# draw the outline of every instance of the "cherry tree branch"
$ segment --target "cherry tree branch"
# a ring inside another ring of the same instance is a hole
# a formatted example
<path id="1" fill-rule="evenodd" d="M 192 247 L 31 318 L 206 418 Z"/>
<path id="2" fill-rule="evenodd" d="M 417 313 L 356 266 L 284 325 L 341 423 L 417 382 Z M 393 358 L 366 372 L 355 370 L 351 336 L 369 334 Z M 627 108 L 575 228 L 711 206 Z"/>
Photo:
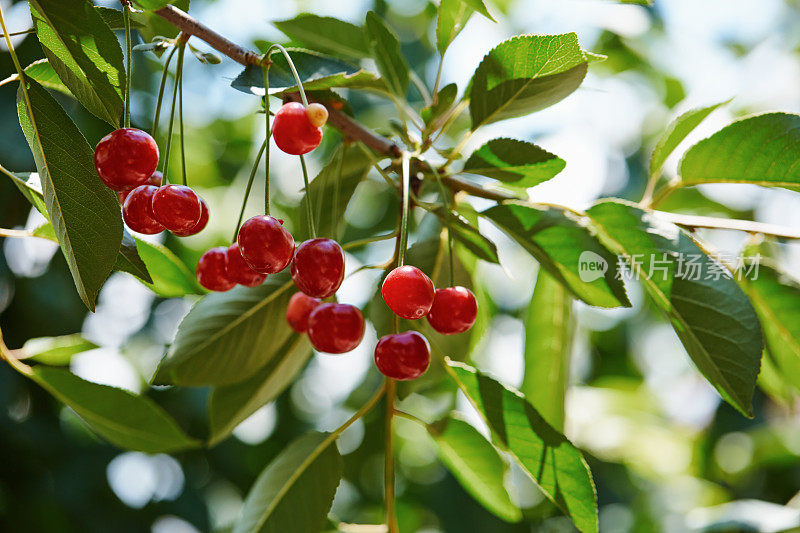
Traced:
<path id="1" fill-rule="evenodd" d="M 761 234 L 783 239 L 800 239 L 800 231 L 789 227 L 746 220 L 720 218 L 694 215 L 689 215 L 660 211 L 653 211 L 656 215 L 670 221 L 679 226 L 690 229 L 697 229 L 702 228 L 707 229 L 730 230 L 746 232 L 752 234 Z"/>

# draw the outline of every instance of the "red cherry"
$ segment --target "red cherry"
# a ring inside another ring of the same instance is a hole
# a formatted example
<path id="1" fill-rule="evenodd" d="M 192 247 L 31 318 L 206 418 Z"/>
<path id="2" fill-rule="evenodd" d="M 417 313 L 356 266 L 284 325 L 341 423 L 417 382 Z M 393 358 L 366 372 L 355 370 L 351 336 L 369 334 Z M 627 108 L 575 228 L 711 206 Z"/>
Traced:
<path id="1" fill-rule="evenodd" d="M 127 196 L 122 208 L 123 218 L 127 226 L 133 231 L 144 234 L 157 234 L 164 230 L 164 226 L 154 218 L 152 206 L 152 199 L 158 187 L 151 185 L 142 185 L 132 190 Z"/>
<path id="2" fill-rule="evenodd" d="M 299 333 L 307 332 L 308 327 L 308 322 L 310 313 L 323 302 L 320 299 L 311 297 L 301 292 L 297 292 L 291 298 L 288 305 L 286 313 L 286 319 L 292 329 Z"/>
<path id="3" fill-rule="evenodd" d="M 289 154 L 296 155 L 304 154 L 313 150 L 320 144 L 322 137 L 322 130 L 312 124 L 303 104 L 296 102 L 290 102 L 283 105 L 275 114 L 272 130 L 272 136 L 278 148 Z"/>
<path id="4" fill-rule="evenodd" d="M 144 131 L 132 128 L 122 128 L 114 131 L 102 138 L 96 146 L 94 157 L 95 168 L 100 178 L 107 187 L 117 191 L 134 188 L 140 185 L 145 184 L 157 168 L 159 157 L 158 147 L 154 139 Z"/>
<path id="5" fill-rule="evenodd" d="M 250 268 L 262 274 L 272 274 L 282 271 L 291 261 L 294 250 L 294 240 L 291 234 L 283 227 L 282 222 L 268 215 L 254 216 L 246 221 L 239 230 L 237 241 L 243 257 Z"/>
<path id="6" fill-rule="evenodd" d="M 153 185 L 157 187 L 161 185 L 163 177 L 161 171 L 155 171 L 148 180 L 145 184 Z M 125 200 L 130 193 L 134 189 L 128 189 L 117 192 L 119 199 L 120 204 L 123 204 Z"/>
<path id="7" fill-rule="evenodd" d="M 424 336 L 415 331 L 408 331 L 403 333 L 386 335 L 379 340 L 375 348 L 374 357 L 376 365 L 380 372 L 389 377 L 398 380 L 412 380 L 422 375 L 428 368 L 430 361 L 430 353 L 428 343 Z"/>
<path id="8" fill-rule="evenodd" d="M 194 191 L 187 186 L 179 185 L 167 185 L 158 188 L 153 197 L 152 204 L 154 216 L 166 229 L 175 232 L 185 232 L 193 228 L 201 218 L 202 212 L 202 205 L 200 199 Z"/>
<path id="9" fill-rule="evenodd" d="M 206 226 L 209 220 L 209 211 L 208 207 L 206 203 L 203 199 L 198 197 L 201 205 L 201 214 L 200 218 L 194 226 L 189 229 L 185 231 L 176 231 L 172 232 L 177 236 L 184 237 L 194 235 L 202 231 Z"/>
<path id="10" fill-rule="evenodd" d="M 227 248 L 225 269 L 227 278 L 235 282 L 248 287 L 255 287 L 263 283 L 267 276 L 259 273 L 251 269 L 247 264 L 242 256 L 238 243 L 233 243 Z"/>
<path id="11" fill-rule="evenodd" d="M 478 307 L 474 294 L 469 290 L 460 286 L 436 289 L 433 305 L 427 317 L 428 322 L 435 331 L 446 335 L 450 335 L 462 333 L 470 329 L 476 320 Z"/>
<path id="12" fill-rule="evenodd" d="M 221 247 L 212 248 L 204 253 L 198 262 L 196 270 L 197 278 L 200 284 L 208 290 L 223 292 L 229 290 L 237 284 L 227 277 L 225 268 L 226 262 L 226 255 L 227 247 Z"/>
<path id="13" fill-rule="evenodd" d="M 406 265 L 393 269 L 387 276 L 382 285 L 382 295 L 385 302 L 394 313 L 405 319 L 420 319 L 428 314 L 434 302 L 435 288 L 430 278 L 415 266 Z"/>
<path id="14" fill-rule="evenodd" d="M 334 294 L 340 286 L 344 278 L 344 253 L 338 243 L 330 239 L 322 238 L 317 238 L 303 242 L 296 250 L 290 271 L 295 284 L 301 291 L 310 296 L 321 298 L 326 298 Z"/>
<path id="15" fill-rule="evenodd" d="M 309 315 L 307 332 L 312 345 L 320 352 L 336 354 L 348 352 L 357 347 L 363 338 L 365 327 L 364 319 L 360 310 L 352 305 L 335 303 L 324 303 L 317 306 Z"/>

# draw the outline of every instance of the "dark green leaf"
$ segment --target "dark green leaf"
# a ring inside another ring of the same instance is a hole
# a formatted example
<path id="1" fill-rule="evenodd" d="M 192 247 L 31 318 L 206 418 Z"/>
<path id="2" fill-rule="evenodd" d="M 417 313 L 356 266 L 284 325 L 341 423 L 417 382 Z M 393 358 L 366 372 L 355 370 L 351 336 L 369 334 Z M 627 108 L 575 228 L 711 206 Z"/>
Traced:
<path id="1" fill-rule="evenodd" d="M 115 35 L 88 0 L 29 0 L 31 14 L 38 38 L 51 66 L 78 101 L 92 113 L 114 126 L 119 126 L 123 108 L 122 91 L 125 81 L 122 51 Z"/>
<path id="2" fill-rule="evenodd" d="M 246 381 L 213 389 L 209 401 L 210 433 L 209 442 L 213 445 L 226 437 L 243 421 L 260 408 L 276 398 L 289 386 L 305 365 L 312 353 L 312 349 L 307 337 L 303 335 L 293 334 L 282 347 L 276 350 L 276 354 L 267 365 Z"/>
<path id="3" fill-rule="evenodd" d="M 617 260 L 585 226 L 577 215 L 554 207 L 539 207 L 510 203 L 506 203 L 491 208 L 481 213 L 535 257 L 542 267 L 568 288 L 579 298 L 589 304 L 604 307 L 630 306 L 623 284 L 619 278 Z M 599 263 L 603 267 L 603 271 L 587 271 L 586 266 L 590 261 Z"/>
<path id="4" fill-rule="evenodd" d="M 566 165 L 565 161 L 534 144 L 524 141 L 507 138 L 498 138 L 490 141 L 482 146 L 473 153 L 464 165 L 463 172 L 482 175 L 495 179 L 518 188 L 528 188 L 548 180 L 558 174 Z"/>
<path id="5" fill-rule="evenodd" d="M 380 16 L 373 11 L 369 11 L 366 16 L 365 29 L 366 40 L 372 55 L 383 78 L 390 92 L 399 97 L 404 99 L 408 88 L 409 80 L 409 66 L 402 54 L 399 40 L 397 36 L 386 24 Z"/>
<path id="6" fill-rule="evenodd" d="M 436 444 L 439 456 L 443 463 L 464 488 L 468 492 L 487 509 L 507 522 L 518 522 L 523 518 L 519 508 L 512 502 L 504 485 L 504 479 L 509 467 L 493 446 L 472 426 L 459 418 L 449 417 L 427 427 Z"/>
<path id="7" fill-rule="evenodd" d="M 59 400 L 71 408 L 99 435 L 113 444 L 122 448 L 150 453 L 167 453 L 197 447 L 199 442 L 189 437 L 181 430 L 173 419 L 151 400 L 122 389 L 115 388 L 86 381 L 65 370 L 37 365 L 28 376 L 44 388 Z"/>
<path id="8" fill-rule="evenodd" d="M 565 413 L 565 398 L 569 382 L 572 327 L 572 300 L 567 290 L 547 273 L 540 268 L 532 299 L 528 307 L 525 319 L 525 348 L 524 352 L 525 372 L 520 390 L 532 404 L 553 427 L 563 432 Z"/>
<path id="9" fill-rule="evenodd" d="M 479 231 L 478 227 L 471 224 L 461 215 L 440 206 L 432 211 L 450 230 L 452 237 L 477 257 L 486 261 L 499 264 L 496 245 Z"/>
<path id="10" fill-rule="evenodd" d="M 176 27 L 158 15 L 149 11 L 140 12 L 134 11 L 131 14 L 131 20 L 136 22 L 142 26 L 137 29 L 144 42 L 149 42 L 158 37 L 174 38 L 178 36 L 179 31 Z M 190 0 L 176 0 L 168 3 L 185 12 L 188 12 Z"/>
<path id="11" fill-rule="evenodd" d="M 292 332 L 285 319 L 285 312 L 290 294 L 291 281 L 284 274 L 269 277 L 265 283 L 255 288 L 238 287 L 224 293 L 212 293 L 198 301 L 179 325 L 176 337 L 167 355 L 162 361 L 154 380 L 158 384 L 168 384 L 192 386 L 215 385 L 225 385 L 244 381 L 268 364 L 275 356 L 278 348 L 284 344 Z"/>
<path id="12" fill-rule="evenodd" d="M 649 168 L 649 172 L 650 176 L 655 176 L 659 174 L 664 163 L 669 156 L 686 137 L 709 115 L 715 110 L 731 100 L 726 101 L 705 107 L 693 109 L 682 114 L 669 124 L 666 130 L 661 136 L 652 153 Z"/>
<path id="13" fill-rule="evenodd" d="M 20 357 L 48 365 L 59 366 L 68 365 L 75 354 L 98 348 L 97 345 L 85 339 L 79 333 L 65 336 L 34 338 L 26 341 L 22 348 Z"/>
<path id="14" fill-rule="evenodd" d="M 325 17 L 307 13 L 303 13 L 292 19 L 274 22 L 275 26 L 290 38 L 306 47 L 335 55 L 342 55 L 355 58 L 369 57 L 370 53 L 366 43 L 363 30 L 359 26 L 331 17 Z"/>
<path id="15" fill-rule="evenodd" d="M 94 9 L 108 26 L 113 30 L 120 30 L 124 29 L 124 22 L 123 11 L 117 9 L 99 6 L 95 6 Z M 131 19 L 130 24 L 132 29 L 137 29 L 143 27 L 142 23 L 132 18 Z"/>
<path id="16" fill-rule="evenodd" d="M 324 523 L 343 472 L 343 462 L 332 434 L 312 432 L 301 437 L 288 445 L 266 468 L 257 479 L 246 499 L 241 513 L 232 533 L 319 533 Z"/>
<path id="17" fill-rule="evenodd" d="M 461 389 L 485 420 L 498 441 L 505 447 L 539 486 L 547 497 L 565 513 L 581 532 L 594 532 L 598 531 L 596 494 L 591 474 L 580 452 L 561 434 L 546 422 L 525 397 L 463 363 L 448 361 L 449 371 Z"/>
<path id="18" fill-rule="evenodd" d="M 42 184 L 47 210 L 81 298 L 92 311 L 97 294 L 110 273 L 119 253 L 123 229 L 118 199 L 113 191 L 105 187 L 96 174 L 93 162 L 93 151 L 75 125 L 49 93 L 36 82 L 30 81 L 27 89 L 31 110 L 27 106 L 22 84 L 18 90 L 17 105 L 20 123 L 33 153 Z"/>
<path id="19" fill-rule="evenodd" d="M 371 161 L 361 147 L 355 145 L 349 146 L 342 144 L 333 154 L 329 162 L 309 184 L 312 211 L 315 215 L 315 225 L 319 236 L 337 239 L 337 228 L 343 227 L 343 221 L 347 206 L 357 187 L 365 178 L 371 167 Z M 295 234 L 298 240 L 310 238 L 307 232 L 308 227 L 305 203 L 308 197 L 304 196 L 301 201 L 299 217 Z M 344 160 L 340 159 L 344 152 Z"/>
<path id="20" fill-rule="evenodd" d="M 571 33 L 560 35 L 528 35 L 518 36 L 503 42 L 487 54 L 478 67 L 472 79 L 470 94 L 470 109 L 473 131 L 484 124 L 515 117 L 523 116 L 550 106 L 562 100 L 578 88 L 587 72 L 587 60 L 580 48 L 576 34 Z"/>
<path id="21" fill-rule="evenodd" d="M 315 91 L 333 88 L 379 89 L 383 86 L 374 74 L 330 56 L 326 56 L 314 51 L 289 48 L 288 51 L 306 91 Z M 283 55 L 278 52 L 271 55 L 273 63 L 269 70 L 270 92 L 279 94 L 297 91 L 295 79 Z M 251 65 L 245 68 L 230 85 L 235 89 L 260 96 L 264 95 L 263 73 L 261 67 Z"/>
<path id="22" fill-rule="evenodd" d="M 800 167 L 796 163 L 800 157 L 800 116 L 786 113 L 768 113 L 743 119 L 724 128 L 710 137 L 697 143 L 687 151 L 680 165 L 679 172 L 682 185 L 694 185 L 704 183 L 746 183 L 765 186 L 796 187 L 800 184 Z"/>
<path id="23" fill-rule="evenodd" d="M 800 283 L 769 265 L 762 262 L 753 276 L 742 276 L 740 283 L 750 298 L 763 326 L 768 353 L 764 358 L 770 358 L 778 373 L 796 392 L 800 392 Z"/>
<path id="24" fill-rule="evenodd" d="M 130 273 L 146 283 L 152 283 L 152 279 L 145 264 L 137 251 L 137 240 L 133 237 L 125 230 L 124 232 L 119 254 L 114 265 L 114 270 Z"/>
<path id="25" fill-rule="evenodd" d="M 71 92 L 62 82 L 50 64 L 47 59 L 42 59 L 32 63 L 25 68 L 25 74 L 46 88 L 53 90 L 72 96 Z"/>
<path id="26" fill-rule="evenodd" d="M 427 126 L 432 126 L 434 122 L 441 117 L 448 111 L 453 104 L 457 95 L 457 87 L 455 83 L 451 83 L 441 88 L 437 94 L 436 103 L 428 107 L 424 107 L 421 111 L 421 115 Z"/>
<path id="27" fill-rule="evenodd" d="M 134 0 L 137 5 L 146 10 L 151 10 L 151 11 L 159 9 L 174 2 L 171 0 Z"/>
<path id="28" fill-rule="evenodd" d="M 179 258 L 165 246 L 136 238 L 136 248 L 152 278 L 150 282 L 145 283 L 151 290 L 160 296 L 168 298 L 185 296 L 192 294 L 202 294 L 206 292 L 199 284 L 195 276 Z"/>
<path id="29" fill-rule="evenodd" d="M 724 267 L 707 255 L 694 241 L 675 225 L 631 204 L 608 201 L 594 205 L 588 213 L 604 241 L 613 250 L 628 261 L 633 272 L 637 273 L 654 303 L 665 313 L 694 363 L 724 399 L 748 417 L 752 417 L 752 398 L 760 365 L 763 345 L 760 323 L 751 303 Z"/>

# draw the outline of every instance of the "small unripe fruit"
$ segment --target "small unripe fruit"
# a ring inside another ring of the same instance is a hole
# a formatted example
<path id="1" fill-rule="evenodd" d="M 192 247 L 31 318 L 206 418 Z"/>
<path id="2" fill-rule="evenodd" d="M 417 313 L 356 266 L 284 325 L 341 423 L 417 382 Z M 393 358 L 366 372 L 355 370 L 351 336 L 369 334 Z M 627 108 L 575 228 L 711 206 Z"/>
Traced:
<path id="1" fill-rule="evenodd" d="M 326 108 L 322 104 L 316 103 L 311 103 L 306 107 L 306 111 L 308 118 L 312 125 L 318 128 L 324 126 L 328 119 L 329 114 Z"/>

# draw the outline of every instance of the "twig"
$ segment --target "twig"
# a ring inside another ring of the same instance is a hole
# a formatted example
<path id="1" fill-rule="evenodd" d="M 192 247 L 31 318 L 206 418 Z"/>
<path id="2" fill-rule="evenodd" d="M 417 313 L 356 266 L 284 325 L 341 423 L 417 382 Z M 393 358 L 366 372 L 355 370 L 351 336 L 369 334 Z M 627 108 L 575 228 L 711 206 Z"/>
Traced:
<path id="1" fill-rule="evenodd" d="M 800 239 L 800 230 L 778 225 L 744 220 L 720 218 L 703 216 L 678 214 L 662 211 L 654 211 L 655 214 L 670 221 L 679 226 L 692 229 L 700 228 L 726 230 L 742 231 L 752 234 L 761 234 L 784 239 Z"/>

